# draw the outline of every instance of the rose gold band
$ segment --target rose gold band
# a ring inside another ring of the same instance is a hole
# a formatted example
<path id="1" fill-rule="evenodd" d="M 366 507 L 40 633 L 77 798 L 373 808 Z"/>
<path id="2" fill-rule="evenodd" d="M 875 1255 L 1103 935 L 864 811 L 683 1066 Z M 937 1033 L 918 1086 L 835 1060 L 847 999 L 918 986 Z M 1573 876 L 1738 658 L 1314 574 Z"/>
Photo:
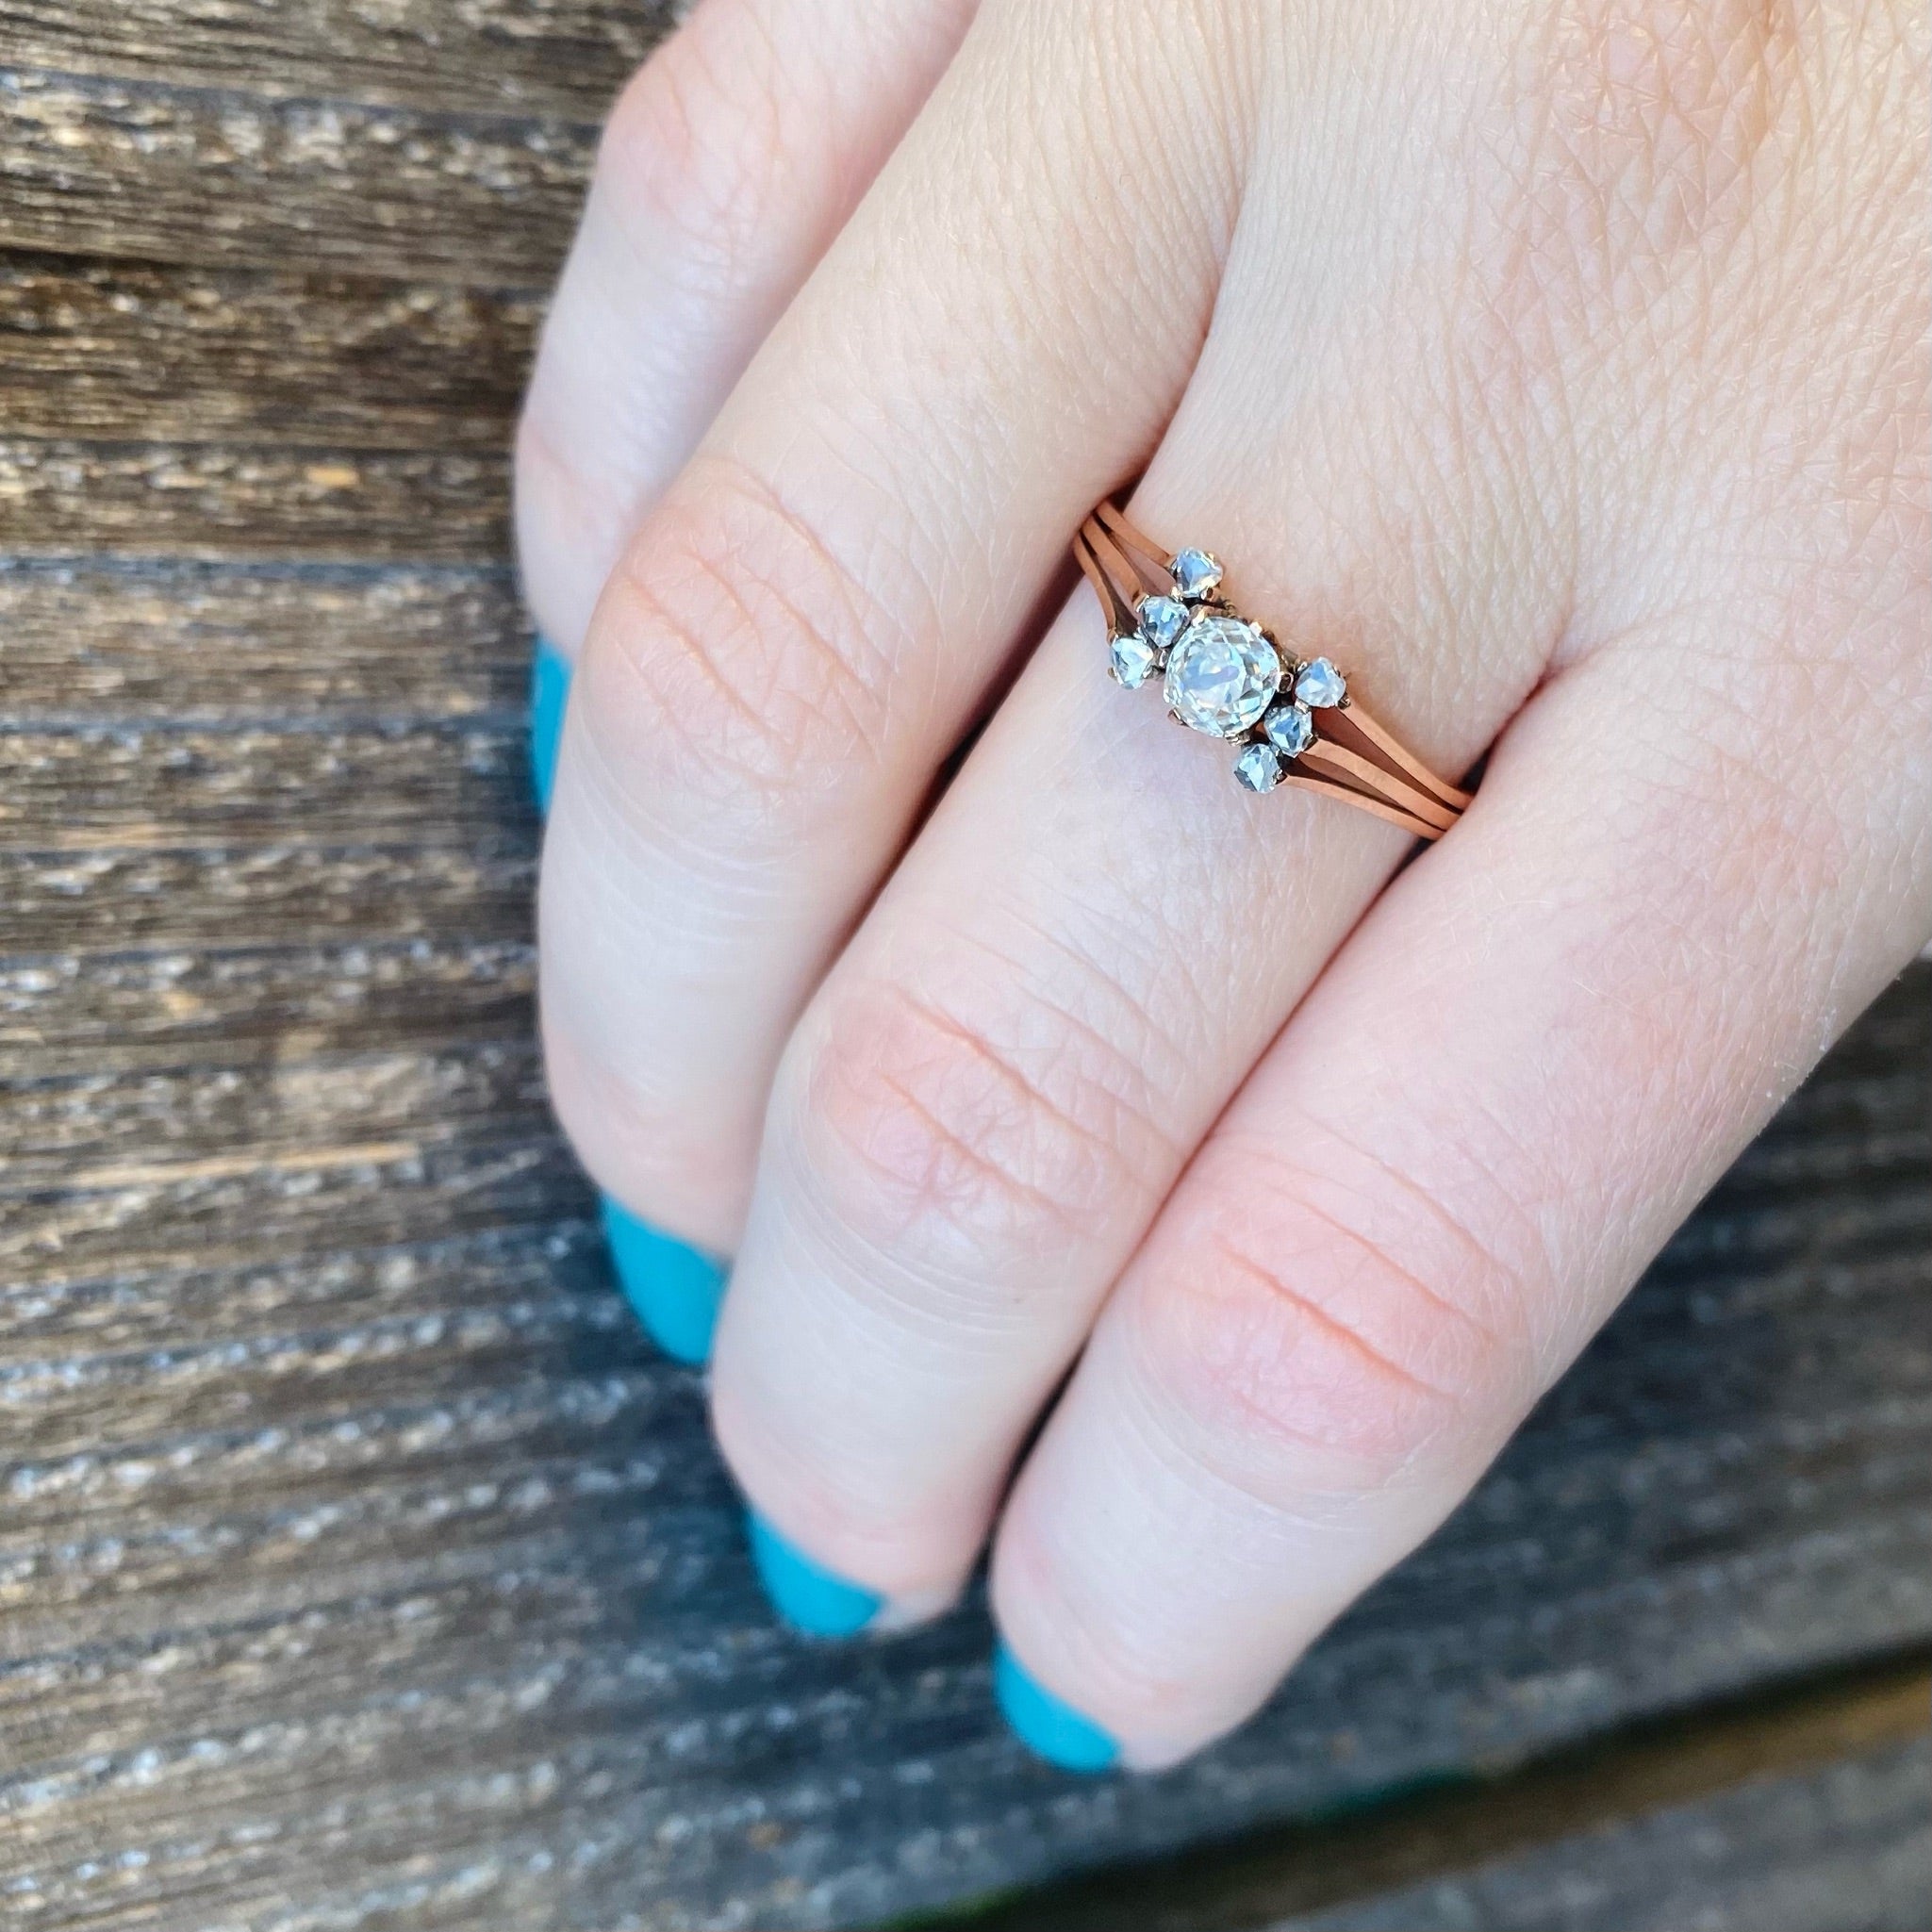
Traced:
<path id="1" fill-rule="evenodd" d="M 1250 790 L 1290 784 L 1372 813 L 1428 841 L 1441 837 L 1470 802 L 1471 794 L 1445 781 L 1372 718 L 1326 659 L 1313 667 L 1297 664 L 1267 631 L 1245 619 L 1216 594 L 1220 566 L 1204 552 L 1185 552 L 1170 556 L 1139 531 L 1111 502 L 1103 502 L 1086 520 L 1074 542 L 1074 555 L 1098 597 L 1109 624 L 1117 677 L 1122 647 L 1134 650 L 1135 684 L 1168 663 L 1166 649 L 1153 645 L 1143 623 L 1143 605 L 1154 598 L 1170 617 L 1182 593 L 1180 568 L 1187 558 L 1214 568 L 1207 593 L 1189 597 L 1183 613 L 1191 622 L 1204 617 L 1232 619 L 1241 630 L 1263 637 L 1281 664 L 1280 706 L 1299 714 L 1279 736 L 1261 725 L 1223 730 L 1173 712 L 1179 720 L 1245 747 L 1236 773 Z M 1308 704 L 1296 702 L 1310 685 L 1311 669 L 1330 680 L 1338 694 Z M 1278 748 L 1308 733 L 1313 733 L 1291 753 Z M 1177 656 L 1186 649 L 1186 632 L 1173 644 Z"/>

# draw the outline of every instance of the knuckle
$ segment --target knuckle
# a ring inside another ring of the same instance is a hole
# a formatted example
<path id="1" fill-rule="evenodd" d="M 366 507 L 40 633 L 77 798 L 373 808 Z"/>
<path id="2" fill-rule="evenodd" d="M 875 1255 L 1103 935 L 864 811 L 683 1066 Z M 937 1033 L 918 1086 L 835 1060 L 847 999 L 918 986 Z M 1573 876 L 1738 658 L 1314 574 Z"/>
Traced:
<path id="1" fill-rule="evenodd" d="M 1024 1037 L 1054 1042 L 1037 1052 L 1014 1048 L 1020 1026 L 988 1027 L 895 983 L 841 996 L 798 1092 L 806 1167 L 843 1226 L 882 1252 L 902 1251 L 909 1241 L 965 1273 L 1022 1249 L 1037 1258 L 1045 1243 L 1072 1246 L 1098 1237 L 1132 1186 L 1135 1168 L 1159 1160 L 1140 1075 L 1097 1036 L 1057 1025 L 1024 1031 Z"/>
<path id="2" fill-rule="evenodd" d="M 1382 1192 L 1342 1196 L 1272 1150 L 1238 1155 L 1213 1177 L 1218 1200 L 1236 1203 L 1193 1241 L 1163 1292 L 1141 1299 L 1142 1358 L 1210 1444 L 1230 1440 L 1218 1418 L 1237 1417 L 1240 1468 L 1226 1471 L 1237 1482 L 1288 1485 L 1271 1503 L 1327 1490 L 1346 1497 L 1399 1487 L 1420 1458 L 1461 1457 L 1490 1433 L 1484 1417 L 1508 1411 L 1499 1390 L 1524 1379 L 1527 1348 L 1514 1324 L 1499 1322 L 1494 1311 L 1520 1306 L 1524 1291 L 1496 1254 L 1433 1212 L 1405 1213 Z"/>
<path id="3" fill-rule="evenodd" d="M 785 152 L 779 90 L 763 54 L 725 44 L 727 22 L 703 9 L 632 75 L 607 117 L 599 155 L 596 184 L 644 256 L 699 289 L 727 289 L 741 280 L 774 200 Z M 662 243 L 668 233 L 679 246 L 668 258 Z"/>
<path id="4" fill-rule="evenodd" d="M 587 622 L 595 593 L 620 549 L 636 494 L 627 478 L 586 459 L 608 453 L 585 451 L 563 430 L 564 415 L 539 367 L 516 429 L 513 492 L 518 559 L 531 610 L 553 641 L 578 641 Z"/>
<path id="5" fill-rule="evenodd" d="M 722 1247 L 739 1216 L 751 1167 L 747 1145 L 755 1137 L 755 1121 L 729 1103 L 705 1105 L 705 1086 L 683 1077 L 684 1069 L 639 1062 L 634 1049 L 602 1026 L 581 999 L 546 990 L 542 1028 L 548 1096 L 558 1124 L 586 1172 L 648 1219 Z"/>
<path id="6" fill-rule="evenodd" d="M 644 771 L 715 808 L 747 801 L 761 813 L 779 798 L 793 811 L 818 793 L 849 797 L 889 755 L 892 639 L 903 627 L 801 515 L 741 466 L 716 456 L 705 458 L 625 553 L 609 593 L 610 620 L 598 625 L 625 661 L 629 698 L 644 714 L 626 734 L 626 757 L 642 755 Z"/>
<path id="7" fill-rule="evenodd" d="M 1748 190 L 1753 158 L 1775 131 L 1785 92 L 1801 77 L 1802 7 L 1735 0 L 1577 0 L 1558 30 L 1554 92 L 1564 150 L 1577 171 L 1599 192 L 1599 205 L 1633 239 L 1646 239 L 1662 251 L 1696 237 L 1710 222 L 1723 222 Z"/>

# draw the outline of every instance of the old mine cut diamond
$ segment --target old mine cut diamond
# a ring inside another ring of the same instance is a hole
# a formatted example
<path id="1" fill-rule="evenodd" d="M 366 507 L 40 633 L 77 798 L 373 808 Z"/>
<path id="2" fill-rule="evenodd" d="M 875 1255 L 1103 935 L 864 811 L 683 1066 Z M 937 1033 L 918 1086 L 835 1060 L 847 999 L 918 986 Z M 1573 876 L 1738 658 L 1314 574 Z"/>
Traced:
<path id="1" fill-rule="evenodd" d="M 1225 738 L 1238 737 L 1250 729 L 1268 708 L 1280 682 L 1281 665 L 1276 650 L 1255 627 L 1232 616 L 1210 615 L 1197 618 L 1187 627 L 1170 652 L 1164 687 L 1165 704 L 1182 722 L 1202 733 Z"/>

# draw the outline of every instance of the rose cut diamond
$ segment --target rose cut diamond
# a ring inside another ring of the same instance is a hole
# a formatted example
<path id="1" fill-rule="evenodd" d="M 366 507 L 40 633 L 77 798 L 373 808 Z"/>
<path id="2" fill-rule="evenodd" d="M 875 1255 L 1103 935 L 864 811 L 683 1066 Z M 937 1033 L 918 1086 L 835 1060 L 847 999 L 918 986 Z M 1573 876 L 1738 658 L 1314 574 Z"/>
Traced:
<path id="1" fill-rule="evenodd" d="M 1110 675 L 1126 689 L 1136 689 L 1142 685 L 1156 666 L 1156 652 L 1144 636 L 1136 633 L 1115 634 L 1110 648 Z"/>
<path id="2" fill-rule="evenodd" d="M 1188 548 L 1177 553 L 1169 567 L 1180 597 L 1192 603 L 1211 596 L 1219 586 L 1224 571 L 1220 563 L 1212 553 L 1197 548 Z"/>
<path id="3" fill-rule="evenodd" d="M 1265 793 L 1275 788 L 1280 783 L 1282 773 L 1280 756 L 1267 744 L 1253 743 L 1246 747 L 1235 761 L 1234 773 L 1237 782 L 1251 792 Z"/>
<path id="4" fill-rule="evenodd" d="M 1195 619 L 1169 653 L 1163 693 L 1169 709 L 1185 724 L 1207 735 L 1229 738 L 1241 736 L 1260 719 L 1278 691 L 1282 668 L 1277 652 L 1256 627 L 1233 617 L 1213 615 Z"/>
<path id="5" fill-rule="evenodd" d="M 1263 730 L 1270 744 L 1284 756 L 1291 758 L 1297 756 L 1313 742 L 1315 735 L 1313 718 L 1307 706 L 1293 699 L 1272 706 L 1263 720 Z"/>
<path id="6" fill-rule="evenodd" d="M 1141 631 L 1158 651 L 1166 651 L 1188 623 L 1191 616 L 1185 605 L 1174 598 L 1151 596 L 1142 599 L 1137 614 Z"/>
<path id="7" fill-rule="evenodd" d="M 1346 679 L 1332 662 L 1325 657 L 1318 657 L 1305 666 L 1296 679 L 1295 695 L 1305 705 L 1326 708 L 1339 706 L 1345 702 L 1346 694 Z"/>

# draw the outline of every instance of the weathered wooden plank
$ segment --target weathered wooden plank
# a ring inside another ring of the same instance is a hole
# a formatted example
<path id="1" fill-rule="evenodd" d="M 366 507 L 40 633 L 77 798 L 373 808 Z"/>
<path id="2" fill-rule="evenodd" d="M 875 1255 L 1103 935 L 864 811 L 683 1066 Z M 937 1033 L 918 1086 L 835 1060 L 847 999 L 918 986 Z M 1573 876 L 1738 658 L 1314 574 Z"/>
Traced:
<path id="1" fill-rule="evenodd" d="M 438 1134 L 403 1135 L 366 1144 L 282 1150 L 241 1148 L 225 1158 L 134 1163 L 76 1177 L 85 1186 L 37 1193 L 0 1192 L 0 1267 L 17 1283 L 70 1280 L 129 1267 L 259 1259 L 292 1251 L 336 1252 L 473 1229 L 529 1222 L 565 1204 L 580 1214 L 586 1205 L 582 1179 L 564 1148 L 550 1134 L 519 1138 L 505 1132 L 454 1138 Z"/>
<path id="2" fill-rule="evenodd" d="M 12 437 L 120 443 L 138 441 L 284 443 L 328 449 L 501 453 L 507 441 L 543 303 L 534 294 L 345 277 L 0 256 L 0 420 Z"/>
<path id="3" fill-rule="evenodd" d="M 408 939 L 496 943 L 528 938 L 536 877 L 535 830 L 526 834 L 446 850 L 431 845 L 342 849 L 311 846 L 296 839 L 252 845 L 103 849 L 87 852 L 0 850 L 0 952 L 57 964 L 74 951 L 140 948 L 312 946 L 333 939 L 382 945 Z"/>
<path id="4" fill-rule="evenodd" d="M 418 1141 L 484 1131 L 521 1139 L 547 1124 L 548 1107 L 537 1041 L 528 1035 L 408 1052 L 288 1056 L 271 1064 L 234 1068 L 200 1065 L 139 1072 L 0 1082 L 0 1146 L 8 1149 L 0 1189 L 12 1194 L 54 1183 L 85 1189 L 91 1172 L 226 1157 L 242 1147 L 271 1158 L 293 1150 L 375 1144 L 405 1135 Z"/>
<path id="5" fill-rule="evenodd" d="M 276 837 L 293 821 L 310 843 L 392 842 L 429 819 L 452 841 L 472 829 L 483 836 L 527 807 L 530 785 L 527 732 L 520 716 L 425 724 L 288 727 L 91 726 L 47 732 L 0 731 L 0 842 L 54 841 L 66 850 L 85 851 L 132 836 L 142 841 Z"/>
<path id="6" fill-rule="evenodd" d="M 535 950 L 528 938 L 370 940 L 355 934 L 329 945 L 289 943 L 266 949 L 169 948 L 0 960 L 0 1081 L 112 1075 L 202 1062 L 214 1076 L 261 1064 L 355 1050 L 424 1050 L 530 1035 L 534 1028 Z"/>
<path id="7" fill-rule="evenodd" d="M 284 719 L 458 718 L 520 707 L 527 689 L 530 634 L 510 573 L 499 564 L 373 567 L 277 562 L 122 561 L 86 556 L 0 562 L 0 726 L 129 725 L 164 720 L 176 726 Z"/>
<path id="8" fill-rule="evenodd" d="M 978 1610 L 913 1638 L 831 1653 L 779 1639 L 761 1608 L 689 1379 L 649 1362 L 608 1295 L 577 1179 L 478 1146 L 299 1176 L 252 1153 L 245 1173 L 151 1179 L 29 1203 L 4 1267 L 22 1348 L 2 1481 L 28 1515 L 0 1554 L 15 1644 L 0 1720 L 45 1741 L 0 1793 L 37 1792 L 0 1855 L 0 1881 L 32 1880 L 54 1924 L 192 1926 L 211 1882 L 236 1924 L 269 1926 L 285 1908 L 377 1924 L 845 1924 L 1280 1817 L 1446 1769 L 1508 1759 L 1732 1687 L 1932 1635 L 1932 1342 L 1913 1321 L 1929 1285 L 1911 1085 L 1932 1080 L 1921 968 L 1831 1065 L 1810 1109 L 1829 1125 L 1831 1183 L 1792 1192 L 1791 1143 L 1721 1194 L 1448 1528 L 1326 1639 L 1258 1726 L 1188 1770 L 1148 1783 L 1072 1785 L 1024 1759 L 991 1713 Z M 554 1283 L 542 1285 L 546 1225 L 562 1237 Z M 132 1892 L 111 1875 L 127 1854 L 151 1876 Z M 65 1515 L 58 1547 L 34 1526 Z M 433 1108 L 395 1115 L 413 1133 Z"/>
<path id="9" fill-rule="evenodd" d="M 1922 1925 L 1932 1896 L 1932 1737 L 1927 1734 L 1932 1678 L 1923 1666 L 1879 1670 L 1647 1729 L 1498 1779 L 1395 1802 L 1342 1822 L 1284 1830 L 1238 1847 L 1107 1875 L 974 1918 L 989 1932 L 1905 1932 Z"/>
<path id="10" fill-rule="evenodd" d="M 511 1307 L 573 1303 L 590 1319 L 598 1310 L 628 1333 L 629 1327 L 612 1295 L 598 1239 L 589 1224 L 553 1218 L 534 1226 L 493 1228 L 397 1248 L 350 1251 L 324 1258 L 277 1256 L 240 1265 L 193 1263 L 155 1271 L 119 1269 L 94 1279 L 0 1282 L 0 1354 L 9 1365 L 60 1361 L 84 1355 L 132 1357 L 173 1345 L 195 1346 L 216 1332 L 247 1345 L 367 1322 L 388 1324 Z"/>
<path id="11" fill-rule="evenodd" d="M 142 555 L 223 557 L 252 553 L 354 560 L 494 561 L 508 543 L 508 454 L 307 449 L 195 442 L 112 444 L 0 437 L 0 502 L 6 502 L 5 543 L 13 554 L 106 553 Z"/>
<path id="12" fill-rule="evenodd" d="M 379 7 L 340 0 L 198 0 L 190 8 L 160 0 L 5 0 L 0 6 L 0 48 L 9 63 L 108 78 L 136 78 L 233 91 L 265 98 L 353 100 L 438 112 L 520 114 L 594 121 L 601 118 L 610 95 L 685 8 L 676 0 L 466 0 L 459 7 L 428 0 L 390 0 Z"/>
<path id="13" fill-rule="evenodd" d="M 0 246 L 75 256 L 394 277 L 400 280 L 526 289 L 547 287 L 569 243 L 595 147 L 595 128 L 583 123 L 441 115 L 334 102 L 266 101 L 154 83 L 91 79 L 27 70 L 0 70 Z"/>
<path id="14" fill-rule="evenodd" d="M 1539 1852 L 1397 1892 L 1376 1902 L 1273 1923 L 1267 1932 L 1457 1932 L 1476 1924 L 1490 1932 L 1921 1932 L 1932 1903 L 1932 1743 L 1922 1738 L 1761 1786 L 1746 1787 L 1542 1848 Z"/>

